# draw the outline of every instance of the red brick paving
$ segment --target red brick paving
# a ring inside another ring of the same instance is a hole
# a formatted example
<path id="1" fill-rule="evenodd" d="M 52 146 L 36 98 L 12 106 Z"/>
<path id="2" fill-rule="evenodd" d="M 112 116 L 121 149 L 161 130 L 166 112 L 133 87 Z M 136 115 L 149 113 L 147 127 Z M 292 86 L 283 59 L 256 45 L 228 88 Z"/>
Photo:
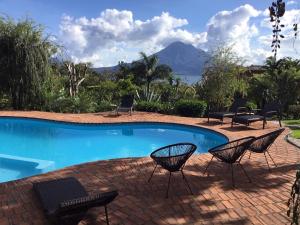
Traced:
<path id="1" fill-rule="evenodd" d="M 299 158 L 299 151 L 293 146 L 287 143 L 284 138 L 288 131 L 285 131 L 271 148 L 270 152 L 278 166 L 269 172 L 263 156 L 259 154 L 252 154 L 251 159 L 245 157 L 242 162 L 253 182 L 248 184 L 247 179 L 238 168 L 235 170 L 236 188 L 232 188 L 230 175 L 220 163 L 214 162 L 210 168 L 208 177 L 203 175 L 204 168 L 210 159 L 210 154 L 193 155 L 185 167 L 185 174 L 191 185 L 194 195 L 190 195 L 179 173 L 172 178 L 169 199 L 165 199 L 165 192 L 167 184 L 167 177 L 163 169 L 156 173 L 149 184 L 147 180 L 153 168 L 153 163 L 149 157 L 141 158 L 109 160 L 83 164 L 37 176 L 0 184 L 0 225 L 47 225 L 48 223 L 32 190 L 32 182 L 68 176 L 73 176 L 79 179 L 90 193 L 114 189 L 119 190 L 119 196 L 109 207 L 109 216 L 111 224 L 122 224 L 126 225 L 135 224 L 246 224 L 289 224 L 289 219 L 286 215 L 287 207 L 286 206 Z M 265 130 L 260 129 L 262 124 L 255 124 L 250 128 L 239 126 L 231 129 L 229 124 L 220 125 L 217 123 L 207 124 L 205 119 L 180 117 L 148 113 L 136 113 L 132 116 L 124 115 L 115 118 L 104 113 L 98 114 L 61 114 L 41 112 L 0 112 L 0 116 L 20 116 L 41 118 L 65 121 L 92 123 L 140 121 L 155 121 L 180 123 L 206 127 L 223 133 L 231 139 L 252 135 L 256 136 L 276 129 L 277 125 L 270 122 Z M 80 224 L 105 224 L 104 208 L 89 210 L 89 216 Z"/>

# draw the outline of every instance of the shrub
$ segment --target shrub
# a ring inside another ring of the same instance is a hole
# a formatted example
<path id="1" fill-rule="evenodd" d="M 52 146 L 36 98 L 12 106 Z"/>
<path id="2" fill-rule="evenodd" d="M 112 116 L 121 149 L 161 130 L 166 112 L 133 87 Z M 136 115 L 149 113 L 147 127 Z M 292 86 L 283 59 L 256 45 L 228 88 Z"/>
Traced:
<path id="1" fill-rule="evenodd" d="M 175 105 L 175 112 L 182 116 L 195 117 L 202 117 L 204 114 L 207 107 L 207 106 L 206 102 L 198 100 L 179 100 Z"/>
<path id="2" fill-rule="evenodd" d="M 10 99 L 6 96 L 0 96 L 0 109 L 8 109 L 12 106 L 11 105 Z"/>
<path id="3" fill-rule="evenodd" d="M 115 106 L 114 106 L 109 102 L 105 101 L 101 101 L 103 102 L 99 102 L 97 105 L 96 110 L 98 112 L 104 112 L 111 111 L 117 107 Z"/>
<path id="4" fill-rule="evenodd" d="M 246 103 L 246 107 L 250 109 L 250 110 L 257 109 L 257 104 L 253 102 L 250 101 Z"/>
<path id="5" fill-rule="evenodd" d="M 300 105 L 290 105 L 288 109 L 288 114 L 294 119 L 300 119 Z"/>
<path id="6" fill-rule="evenodd" d="M 135 109 L 139 111 L 154 112 L 162 112 L 163 106 L 161 103 L 157 102 L 140 101 L 139 101 L 135 107 Z"/>
<path id="7" fill-rule="evenodd" d="M 74 99 L 73 99 L 69 97 L 60 97 L 58 98 L 53 100 L 48 103 L 46 109 L 47 111 L 60 112 L 65 113 L 70 112 L 74 112 L 75 110 L 75 106 Z"/>

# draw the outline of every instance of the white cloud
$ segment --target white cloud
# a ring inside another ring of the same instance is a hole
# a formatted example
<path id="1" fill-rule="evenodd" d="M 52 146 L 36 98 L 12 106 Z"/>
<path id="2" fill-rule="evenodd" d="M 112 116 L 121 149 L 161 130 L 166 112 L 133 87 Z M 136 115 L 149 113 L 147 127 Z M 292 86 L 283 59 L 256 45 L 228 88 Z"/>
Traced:
<path id="1" fill-rule="evenodd" d="M 107 9 L 101 13 L 99 17 L 88 19 L 84 17 L 76 19 L 64 14 L 60 27 L 60 38 L 74 61 L 90 60 L 95 66 L 106 65 L 114 65 L 120 60 L 129 61 L 136 59 L 139 51 L 145 51 L 151 53 L 158 50 L 174 41 L 179 40 L 196 45 L 198 45 L 206 40 L 205 33 L 193 33 L 181 28 L 189 23 L 186 19 L 180 19 L 173 17 L 168 12 L 163 12 L 160 16 L 156 16 L 146 21 L 134 20 L 132 12 L 124 10 L 120 11 L 113 9 Z M 111 52 L 111 49 L 118 49 L 118 51 Z"/>
<path id="2" fill-rule="evenodd" d="M 60 33 L 59 37 L 71 57 L 75 61 L 90 61 L 96 66 L 106 66 L 115 65 L 120 61 L 130 62 L 137 59 L 139 51 L 144 51 L 149 54 L 156 52 L 174 41 L 181 41 L 192 44 L 197 47 L 208 50 L 220 45 L 226 45 L 233 46 L 233 50 L 247 61 L 247 64 L 262 64 L 268 56 L 272 55 L 270 46 L 272 35 L 271 31 L 272 27 L 269 21 L 269 17 L 268 10 L 259 10 L 248 4 L 236 8 L 231 11 L 221 11 L 217 13 L 208 20 L 207 25 L 203 32 L 191 32 L 184 28 L 189 22 L 183 18 L 175 18 L 167 12 L 162 12 L 161 15 L 143 21 L 134 19 L 134 14 L 130 11 L 124 10 L 108 9 L 104 11 L 96 18 L 73 18 L 67 15 L 63 15 L 60 27 Z M 283 32 L 286 37 L 282 43 L 282 48 L 279 52 L 278 57 L 289 56 L 299 57 L 299 53 L 297 53 L 293 47 L 293 40 L 292 25 L 297 19 L 299 23 L 300 10 L 296 9 L 287 10 L 282 20 L 283 23 L 288 25 Z M 299 37 L 295 44 L 295 47 L 300 46 Z"/>
<path id="3" fill-rule="evenodd" d="M 292 0 L 288 0 L 290 1 L 287 1 L 287 5 L 293 5 L 297 4 L 297 1 Z"/>
<path id="4" fill-rule="evenodd" d="M 231 11 L 223 11 L 219 12 L 210 19 L 207 25 L 207 42 L 203 45 L 209 49 L 213 49 L 217 46 L 225 44 L 231 46 L 233 46 L 233 50 L 238 53 L 240 57 L 244 57 L 246 61 L 247 60 L 253 61 L 251 44 L 251 40 L 259 34 L 259 31 L 257 27 L 254 23 L 251 23 L 251 19 L 257 17 L 263 13 L 250 5 L 246 4 L 235 9 Z"/>

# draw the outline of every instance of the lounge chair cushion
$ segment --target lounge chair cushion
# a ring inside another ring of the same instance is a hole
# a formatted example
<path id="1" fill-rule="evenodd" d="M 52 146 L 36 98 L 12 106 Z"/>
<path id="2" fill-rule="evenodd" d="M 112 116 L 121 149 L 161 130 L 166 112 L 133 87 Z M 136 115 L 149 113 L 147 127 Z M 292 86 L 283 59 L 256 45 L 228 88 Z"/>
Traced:
<path id="1" fill-rule="evenodd" d="M 60 203 L 70 200 L 74 199 L 88 196 L 87 192 L 77 179 L 73 177 L 68 177 L 68 178 L 46 181 L 33 184 L 33 187 L 39 198 L 41 202 L 46 215 L 50 216 L 56 213 L 60 206 Z"/>
<path id="2" fill-rule="evenodd" d="M 233 118 L 233 122 L 244 124 L 247 124 L 253 122 L 260 121 L 264 120 L 264 116 L 258 115 L 240 115 L 242 116 L 237 116 Z"/>
<path id="3" fill-rule="evenodd" d="M 211 112 L 213 113 L 209 113 L 209 117 L 212 118 L 219 119 L 223 119 L 225 117 L 232 117 L 236 114 L 232 112 Z"/>

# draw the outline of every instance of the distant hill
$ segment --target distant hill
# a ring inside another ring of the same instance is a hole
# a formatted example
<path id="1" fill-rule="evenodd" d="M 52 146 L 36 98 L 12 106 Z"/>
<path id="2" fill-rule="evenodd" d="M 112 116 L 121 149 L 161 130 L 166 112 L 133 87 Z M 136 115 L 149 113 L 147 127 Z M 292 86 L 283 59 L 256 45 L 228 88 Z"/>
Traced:
<path id="1" fill-rule="evenodd" d="M 165 48 L 155 54 L 159 59 L 159 64 L 166 64 L 170 66 L 175 74 L 180 76 L 183 80 L 189 83 L 193 83 L 194 81 L 199 80 L 205 64 L 209 59 L 210 55 L 204 51 L 196 48 L 190 44 L 186 44 L 182 42 L 174 42 Z M 106 67 L 94 68 L 96 72 L 111 71 L 116 71 L 118 68 L 118 66 L 111 67 Z"/>

